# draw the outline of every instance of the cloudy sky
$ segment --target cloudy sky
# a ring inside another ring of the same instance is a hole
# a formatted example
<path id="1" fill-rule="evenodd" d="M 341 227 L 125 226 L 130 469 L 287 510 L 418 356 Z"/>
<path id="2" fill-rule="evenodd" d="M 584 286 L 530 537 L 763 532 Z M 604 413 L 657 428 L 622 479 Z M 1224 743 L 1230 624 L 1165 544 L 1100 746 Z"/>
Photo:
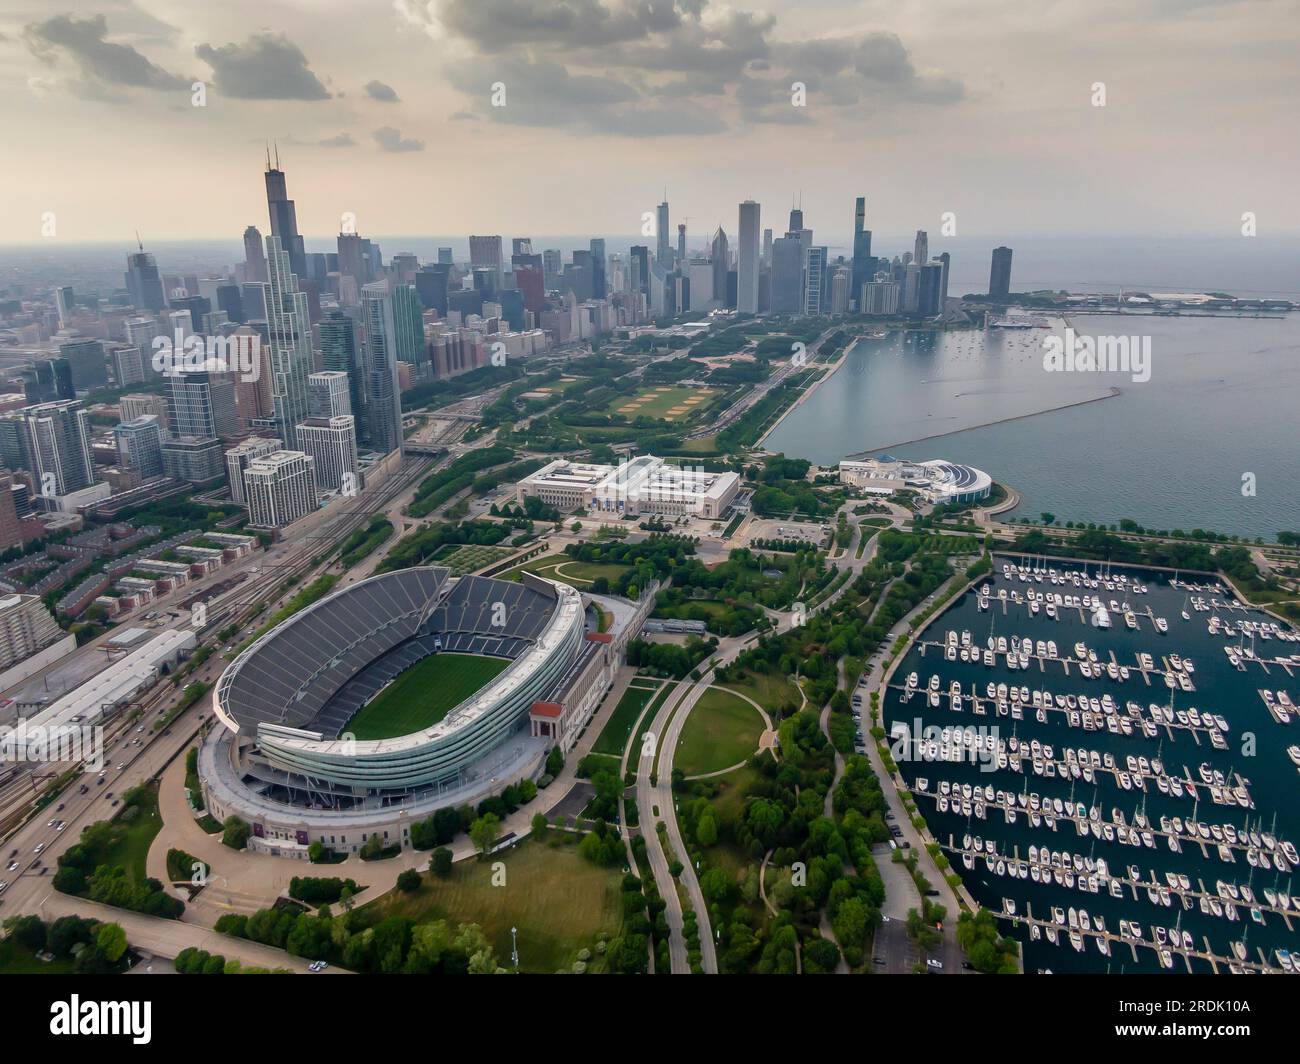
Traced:
<path id="1" fill-rule="evenodd" d="M 955 212 L 958 234 L 1235 234 L 1244 211 L 1255 211 L 1261 234 L 1294 234 L 1300 226 L 1295 184 L 1300 158 L 1294 115 L 1300 95 L 1300 0 L 887 0 L 447 0 L 77 0 L 0 0 L 0 133 L 10 241 L 39 240 L 42 212 L 55 211 L 60 239 L 120 241 L 137 227 L 152 240 L 237 236 L 249 222 L 267 228 L 261 173 L 265 139 L 275 140 L 307 236 L 335 234 L 343 211 L 367 234 L 630 234 L 667 189 L 675 221 L 688 216 L 692 232 L 736 224 L 736 202 L 751 196 L 764 204 L 763 223 L 782 230 L 792 195 L 801 190 L 808 223 L 831 235 L 850 229 L 853 196 L 865 193 L 876 232 L 938 231 L 943 212 Z"/>

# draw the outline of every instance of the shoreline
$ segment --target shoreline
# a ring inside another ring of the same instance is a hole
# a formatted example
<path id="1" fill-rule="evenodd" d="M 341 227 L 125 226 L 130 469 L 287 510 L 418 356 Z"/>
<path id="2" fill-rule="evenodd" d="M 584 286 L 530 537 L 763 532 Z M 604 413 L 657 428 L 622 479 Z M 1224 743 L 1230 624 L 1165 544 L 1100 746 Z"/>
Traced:
<path id="1" fill-rule="evenodd" d="M 844 364 L 850 352 L 866 337 L 860 335 L 845 347 L 835 362 L 828 364 L 828 371 L 824 374 L 810 387 L 803 392 L 763 433 L 754 445 L 754 449 L 764 449 L 768 438 L 784 421 L 791 413 L 797 409 L 825 383 L 831 379 Z"/>

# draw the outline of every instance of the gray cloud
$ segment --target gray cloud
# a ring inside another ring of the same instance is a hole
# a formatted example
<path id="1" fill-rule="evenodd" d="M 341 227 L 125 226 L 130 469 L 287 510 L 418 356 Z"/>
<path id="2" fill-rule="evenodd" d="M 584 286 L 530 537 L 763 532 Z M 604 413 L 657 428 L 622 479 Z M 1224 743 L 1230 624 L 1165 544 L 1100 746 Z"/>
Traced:
<path id="1" fill-rule="evenodd" d="M 436 0 L 424 6 L 409 5 L 407 15 L 434 35 L 466 46 L 471 55 L 446 67 L 451 84 L 467 96 L 479 116 L 501 123 L 637 135 L 665 135 L 723 131 L 731 122 L 801 124 L 814 121 L 828 110 L 873 104 L 951 104 L 965 97 L 964 85 L 951 77 L 921 73 L 896 34 L 870 33 L 794 41 L 776 39 L 774 15 L 728 7 L 710 7 L 706 0 L 450 0 Z M 489 86 L 498 80 L 507 84 L 508 106 L 488 107 Z M 790 102 L 791 82 L 808 86 L 808 108 L 793 108 Z"/>
<path id="2" fill-rule="evenodd" d="M 365 92 L 373 99 L 383 102 L 399 102 L 399 96 L 391 86 L 377 80 L 370 80 L 364 87 Z"/>
<path id="3" fill-rule="evenodd" d="M 383 151 L 399 153 L 424 151 L 425 146 L 424 141 L 416 139 L 407 139 L 402 137 L 399 130 L 388 126 L 384 126 L 372 132 L 373 138 Z"/>
<path id="4" fill-rule="evenodd" d="M 322 139 L 317 144 L 322 147 L 350 147 L 355 145 L 355 141 L 348 132 L 342 132 L 334 136 Z"/>
<path id="5" fill-rule="evenodd" d="M 69 59 L 84 80 L 106 85 L 161 90 L 189 88 L 190 80 L 173 74 L 153 63 L 132 47 L 110 42 L 106 39 L 108 31 L 107 20 L 102 14 L 81 20 L 66 14 L 24 27 L 24 38 L 30 51 L 43 62 L 54 64 L 59 56 Z"/>
<path id="6" fill-rule="evenodd" d="M 330 93 L 311 70 L 303 52 L 282 34 L 264 33 L 252 36 L 243 44 L 230 44 L 218 47 L 206 43 L 194 49 L 197 56 L 212 67 L 216 87 L 224 96 L 245 99 L 284 100 L 322 100 L 330 98 Z"/>

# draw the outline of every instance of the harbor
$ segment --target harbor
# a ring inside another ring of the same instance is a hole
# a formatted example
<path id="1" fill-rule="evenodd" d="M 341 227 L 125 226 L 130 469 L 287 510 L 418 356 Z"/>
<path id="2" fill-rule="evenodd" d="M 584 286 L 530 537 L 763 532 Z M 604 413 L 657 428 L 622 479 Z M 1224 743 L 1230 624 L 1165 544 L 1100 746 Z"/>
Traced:
<path id="1" fill-rule="evenodd" d="M 1300 636 L 1205 574 L 1180 574 L 1051 559 L 995 557 L 995 570 L 930 622 L 893 674 L 881 716 L 891 751 L 932 834 L 973 897 L 1023 943 L 1026 972 L 1300 972 L 1300 900 L 1292 896 L 1300 823 L 1293 804 L 1300 782 Z"/>

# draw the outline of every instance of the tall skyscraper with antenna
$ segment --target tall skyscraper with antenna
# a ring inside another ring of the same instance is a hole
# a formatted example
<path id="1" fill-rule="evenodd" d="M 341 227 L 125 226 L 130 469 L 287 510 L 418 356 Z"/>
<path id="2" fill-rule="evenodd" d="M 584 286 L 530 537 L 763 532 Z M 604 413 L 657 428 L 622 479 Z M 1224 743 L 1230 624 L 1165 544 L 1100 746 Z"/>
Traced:
<path id="1" fill-rule="evenodd" d="M 310 316 L 307 294 L 299 290 L 297 277 L 291 267 L 290 257 L 277 236 L 269 236 L 265 242 L 269 279 L 264 288 L 270 347 L 271 388 L 277 432 L 287 449 L 297 449 L 297 425 L 308 416 L 309 405 L 307 377 L 312 371 L 312 345 Z"/>
<path id="2" fill-rule="evenodd" d="M 278 239 L 281 247 L 289 256 L 290 269 L 300 280 L 307 277 L 304 243 L 298 231 L 294 201 L 288 198 L 285 175 L 279 166 L 278 145 L 275 152 L 275 164 L 272 168 L 270 147 L 267 151 L 267 169 L 265 175 L 265 182 L 272 235 Z"/>
<path id="3" fill-rule="evenodd" d="M 656 262 L 666 270 L 671 268 L 671 256 L 669 207 L 665 192 L 665 200 L 657 207 L 657 239 Z"/>

